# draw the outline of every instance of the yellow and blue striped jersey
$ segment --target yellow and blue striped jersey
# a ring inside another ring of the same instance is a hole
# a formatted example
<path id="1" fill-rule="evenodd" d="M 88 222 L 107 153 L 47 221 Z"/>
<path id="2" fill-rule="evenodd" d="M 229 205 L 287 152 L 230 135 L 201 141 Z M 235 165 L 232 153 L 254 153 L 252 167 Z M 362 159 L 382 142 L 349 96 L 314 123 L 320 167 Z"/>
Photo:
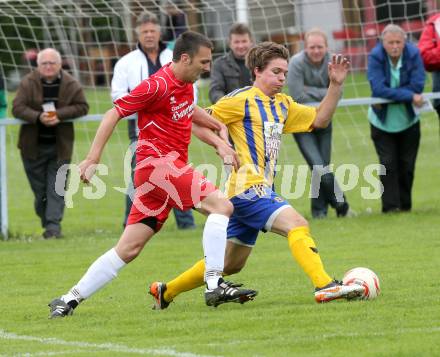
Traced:
<path id="1" fill-rule="evenodd" d="M 245 191 L 252 186 L 262 184 L 268 186 L 272 186 L 275 174 L 275 167 L 279 153 L 281 141 L 281 134 L 285 133 L 308 132 L 312 130 L 312 124 L 316 116 L 316 109 L 296 103 L 291 97 L 283 93 L 279 93 L 272 97 L 267 97 L 258 87 L 251 86 L 238 89 L 223 97 L 215 104 L 208 108 L 208 112 L 217 119 L 227 125 L 234 147 L 240 158 L 241 166 L 238 172 L 233 171 L 226 184 L 228 197 L 233 197 Z"/>

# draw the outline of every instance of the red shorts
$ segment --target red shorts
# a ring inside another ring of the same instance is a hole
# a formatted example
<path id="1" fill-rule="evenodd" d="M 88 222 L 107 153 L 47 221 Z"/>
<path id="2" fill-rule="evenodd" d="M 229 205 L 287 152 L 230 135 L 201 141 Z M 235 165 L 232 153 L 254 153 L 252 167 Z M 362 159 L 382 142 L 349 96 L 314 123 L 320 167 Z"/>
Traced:
<path id="1" fill-rule="evenodd" d="M 159 231 L 168 216 L 171 209 L 176 208 L 183 210 L 187 210 L 194 207 L 210 194 L 218 189 L 200 173 L 184 162 L 178 159 L 172 153 L 160 158 L 150 157 L 139 162 L 136 166 L 134 178 L 134 182 L 135 192 L 132 207 L 126 224 L 132 224 L 137 223 L 147 218 L 154 217 L 157 221 L 155 231 Z"/>

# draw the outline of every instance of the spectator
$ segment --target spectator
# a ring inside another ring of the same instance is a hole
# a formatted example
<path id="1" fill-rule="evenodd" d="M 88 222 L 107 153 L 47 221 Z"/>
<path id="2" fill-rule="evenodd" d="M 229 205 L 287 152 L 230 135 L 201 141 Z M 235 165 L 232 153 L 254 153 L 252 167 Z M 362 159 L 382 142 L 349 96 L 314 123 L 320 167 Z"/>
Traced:
<path id="1" fill-rule="evenodd" d="M 230 51 L 213 62 L 211 73 L 211 81 L 209 91 L 209 98 L 212 103 L 216 103 L 220 98 L 238 88 L 252 85 L 251 74 L 245 63 L 245 58 L 252 45 L 252 35 L 247 25 L 240 23 L 236 23 L 231 26 L 229 33 L 229 43 Z"/>
<path id="2" fill-rule="evenodd" d="M 333 174 L 329 169 L 331 152 L 332 126 L 331 122 L 326 128 L 316 129 L 311 132 L 297 133 L 293 135 L 302 154 L 312 171 L 312 187 L 311 210 L 313 218 L 326 218 L 328 211 L 328 205 L 334 208 L 338 217 L 342 217 L 355 214 L 349 209 L 349 205 L 338 184 Z M 290 61 L 287 81 L 290 95 L 299 103 L 320 102 L 325 97 L 329 85 L 328 66 L 330 59 L 327 42 L 327 36 L 322 30 L 315 28 L 307 32 L 304 37 L 305 49 L 292 57 Z"/>
<path id="3" fill-rule="evenodd" d="M 143 81 L 160 69 L 164 65 L 171 62 L 173 53 L 160 39 L 160 27 L 159 22 L 155 14 L 147 11 L 138 16 L 136 27 L 136 31 L 138 38 L 137 48 L 121 58 L 115 65 L 113 77 L 111 85 L 111 95 L 113 101 L 126 95 Z M 194 219 L 191 210 L 184 211 L 174 208 L 173 210 L 178 228 L 181 229 L 191 229 L 195 227 Z M 132 173 L 132 179 L 126 197 L 126 207 L 123 225 L 125 227 L 132 205 L 132 198 L 134 193 L 133 184 L 133 175 L 136 162 L 136 158 L 133 153 L 131 163 Z M 135 120 L 128 120 L 128 133 L 131 144 L 132 152 L 136 145 L 138 137 L 137 119 Z"/>
<path id="4" fill-rule="evenodd" d="M 186 14 L 177 7 L 180 3 L 180 1 L 174 2 L 168 1 L 165 7 L 166 11 L 165 31 L 164 32 L 163 40 L 168 43 L 168 47 L 173 50 L 174 44 L 176 39 L 179 35 L 187 30 Z"/>
<path id="5" fill-rule="evenodd" d="M 370 106 L 368 113 L 368 118 L 370 122 L 371 134 L 380 163 L 385 167 L 386 173 L 380 176 L 384 191 L 382 197 L 382 212 L 403 211 L 410 211 L 412 206 L 411 195 L 416 160 L 420 139 L 420 127 L 419 118 L 414 109 L 423 105 L 423 99 L 422 94 L 425 81 L 425 73 L 421 56 L 417 47 L 406 41 L 406 33 L 397 25 L 389 24 L 383 30 L 380 42 L 372 50 L 368 58 L 368 78 L 372 92 L 372 96 L 393 100 L 392 104 L 381 104 Z"/>
<path id="6" fill-rule="evenodd" d="M 73 148 L 74 134 L 73 124 L 64 120 L 74 119 L 87 114 L 89 108 L 82 89 L 78 81 L 69 74 L 61 69 L 61 57 L 59 52 L 52 48 L 47 48 L 38 53 L 37 62 L 37 69 L 25 76 L 20 83 L 13 105 L 12 112 L 15 117 L 23 120 L 29 123 L 21 126 L 18 145 L 26 174 L 35 197 L 35 210 L 40 219 L 44 231 L 43 235 L 45 239 L 61 237 L 61 222 L 64 210 L 64 198 L 57 193 L 56 186 L 64 188 L 67 180 L 67 171 L 58 172 L 62 165 L 70 162 Z"/>
<path id="7" fill-rule="evenodd" d="M 418 44 L 424 64 L 426 70 L 432 72 L 432 92 L 440 92 L 440 13 L 439 13 L 432 16 L 427 20 Z M 440 120 L 440 100 L 436 99 L 434 101 L 434 105 Z"/>

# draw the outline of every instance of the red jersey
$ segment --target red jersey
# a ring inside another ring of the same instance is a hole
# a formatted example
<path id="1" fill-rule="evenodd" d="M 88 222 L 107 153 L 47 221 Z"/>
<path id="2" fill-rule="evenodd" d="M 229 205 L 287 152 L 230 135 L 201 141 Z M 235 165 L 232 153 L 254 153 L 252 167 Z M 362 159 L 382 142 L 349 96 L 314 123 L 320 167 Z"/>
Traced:
<path id="1" fill-rule="evenodd" d="M 194 91 L 192 83 L 183 82 L 176 78 L 170 67 L 171 64 L 167 64 L 154 74 L 142 82 L 127 95 L 116 100 L 114 105 L 120 116 L 125 117 L 138 112 L 138 120 L 139 136 L 136 151 L 136 157 L 138 163 L 147 157 L 161 157 L 173 151 L 178 152 L 180 161 L 187 162 L 188 156 L 188 148 L 191 138 L 192 116 L 194 112 Z"/>
<path id="2" fill-rule="evenodd" d="M 418 46 L 420 50 L 422 58 L 424 62 L 425 68 L 428 71 L 440 71 L 440 14 L 435 14 L 428 19 L 419 40 Z"/>

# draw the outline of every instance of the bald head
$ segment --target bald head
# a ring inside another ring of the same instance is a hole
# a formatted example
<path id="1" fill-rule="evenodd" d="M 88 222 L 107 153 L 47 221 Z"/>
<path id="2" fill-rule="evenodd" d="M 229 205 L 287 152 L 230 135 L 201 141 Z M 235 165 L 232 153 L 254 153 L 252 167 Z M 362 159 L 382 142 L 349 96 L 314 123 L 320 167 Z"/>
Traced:
<path id="1" fill-rule="evenodd" d="M 47 48 L 40 51 L 37 56 L 37 68 L 41 76 L 45 79 L 50 81 L 56 79 L 61 71 L 61 57 L 60 53 L 56 50 L 52 48 Z"/>

